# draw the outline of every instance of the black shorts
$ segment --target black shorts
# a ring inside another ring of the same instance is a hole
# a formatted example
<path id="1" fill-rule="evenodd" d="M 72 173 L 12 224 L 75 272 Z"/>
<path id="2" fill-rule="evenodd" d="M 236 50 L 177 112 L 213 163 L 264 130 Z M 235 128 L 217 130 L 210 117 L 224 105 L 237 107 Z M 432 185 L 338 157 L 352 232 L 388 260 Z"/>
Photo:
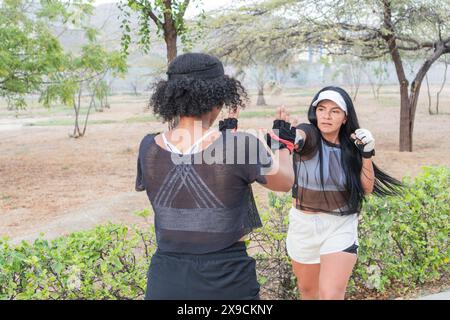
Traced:
<path id="1" fill-rule="evenodd" d="M 255 260 L 247 254 L 244 242 L 238 242 L 233 245 L 218 252 L 203 254 L 170 253 L 157 250 L 153 256 L 149 267 L 145 299 L 150 300 L 250 300 L 259 299 L 260 286 L 257 281 Z"/>

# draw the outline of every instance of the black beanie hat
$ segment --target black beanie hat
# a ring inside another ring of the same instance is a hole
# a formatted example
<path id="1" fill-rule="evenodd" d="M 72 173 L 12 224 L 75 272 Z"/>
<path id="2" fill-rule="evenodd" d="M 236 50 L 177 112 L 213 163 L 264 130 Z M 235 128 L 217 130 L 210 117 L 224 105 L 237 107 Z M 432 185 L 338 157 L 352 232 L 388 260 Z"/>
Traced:
<path id="1" fill-rule="evenodd" d="M 212 79 L 220 77 L 224 75 L 224 70 L 222 62 L 217 58 L 207 54 L 199 53 L 187 53 L 179 56 L 174 59 L 170 64 L 168 68 L 167 74 L 169 80 L 187 77 L 190 77 L 198 79 Z"/>

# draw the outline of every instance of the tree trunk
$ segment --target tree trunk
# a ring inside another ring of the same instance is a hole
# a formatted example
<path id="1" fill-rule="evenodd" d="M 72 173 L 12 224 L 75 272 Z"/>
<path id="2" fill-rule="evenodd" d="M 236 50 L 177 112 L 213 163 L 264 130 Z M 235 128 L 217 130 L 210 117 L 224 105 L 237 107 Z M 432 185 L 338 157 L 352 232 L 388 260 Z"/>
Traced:
<path id="1" fill-rule="evenodd" d="M 167 61 L 168 65 L 174 60 L 177 55 L 177 36 L 178 36 L 176 27 L 175 22 L 172 11 L 172 4 L 170 0 L 164 0 L 166 9 L 164 13 L 164 25 L 163 23 L 164 39 L 166 44 L 167 54 Z"/>
<path id="2" fill-rule="evenodd" d="M 176 58 L 177 54 L 177 35 L 175 30 L 172 30 L 174 31 L 168 33 L 165 37 L 166 46 L 167 52 L 167 63 L 169 64 Z"/>
<path id="3" fill-rule="evenodd" d="M 256 105 L 259 106 L 265 106 L 267 105 L 264 97 L 264 89 L 260 87 L 259 89 L 258 87 L 258 96 Z"/>
<path id="4" fill-rule="evenodd" d="M 177 33 L 172 16 L 167 13 L 165 15 L 164 32 L 164 36 L 166 45 L 167 55 L 167 64 L 169 65 L 177 56 Z M 169 122 L 168 125 L 169 130 L 173 129 L 178 125 L 179 121 L 179 117 L 176 117 Z"/>
<path id="5" fill-rule="evenodd" d="M 397 75 L 400 85 L 401 102 L 400 119 L 400 137 L 399 145 L 400 151 L 413 151 L 413 135 L 415 115 L 421 86 L 423 79 L 433 63 L 443 54 L 450 53 L 450 49 L 446 44 L 449 40 L 448 38 L 444 40 L 434 43 L 434 52 L 425 61 L 420 68 L 410 86 L 410 91 L 408 97 L 408 82 L 403 67 L 398 47 L 397 47 L 394 27 L 391 18 L 390 1 L 384 0 L 384 25 L 390 32 L 382 37 L 386 41 L 395 66 Z"/>
<path id="6" fill-rule="evenodd" d="M 372 93 L 373 93 L 373 97 L 378 100 L 376 92 L 376 87 L 374 82 L 369 74 L 370 71 L 366 73 L 367 77 L 367 78 L 371 87 Z"/>
<path id="7" fill-rule="evenodd" d="M 81 106 L 81 102 L 82 88 L 80 87 L 78 94 L 78 96 L 77 103 L 75 99 L 73 99 L 73 105 L 75 113 L 75 120 L 74 131 L 72 137 L 76 138 L 80 137 L 80 133 L 81 133 L 79 126 L 79 115 Z"/>
<path id="8" fill-rule="evenodd" d="M 437 92 L 436 101 L 436 113 L 439 114 L 439 98 L 442 91 L 444 87 L 446 81 L 448 65 L 447 61 L 445 58 L 444 63 L 445 63 L 444 76 L 442 84 L 439 91 Z"/>
<path id="9" fill-rule="evenodd" d="M 93 105 L 95 105 L 95 97 L 96 96 L 92 95 L 90 103 L 85 119 L 83 131 L 82 130 L 81 136 L 84 136 L 86 131 L 87 127 L 88 120 L 92 106 Z"/>
<path id="10" fill-rule="evenodd" d="M 429 115 L 433 115 L 433 113 L 431 109 L 431 96 L 429 82 L 427 74 L 425 78 L 426 80 L 427 87 L 428 99 L 428 109 Z"/>
<path id="11" fill-rule="evenodd" d="M 376 98 L 378 101 L 380 94 L 380 90 L 382 86 L 382 83 L 381 82 L 377 85 L 376 90 Z"/>
<path id="12" fill-rule="evenodd" d="M 79 129 L 78 121 L 79 115 L 79 111 L 76 105 L 75 98 L 73 101 L 73 106 L 75 113 L 75 119 L 74 128 L 72 136 L 73 137 L 75 138 L 78 137 Z"/>
<path id="13" fill-rule="evenodd" d="M 351 62 L 350 65 L 350 72 L 352 80 L 352 84 L 351 88 L 352 94 L 352 99 L 354 103 L 356 100 L 360 85 L 361 81 L 361 67 L 360 65 L 356 67 L 357 70 L 355 70 L 354 62 Z"/>
<path id="14" fill-rule="evenodd" d="M 411 84 L 409 100 L 409 108 L 410 106 L 409 115 L 410 137 L 411 143 L 408 151 L 412 151 L 412 137 L 414 126 L 415 115 L 420 91 L 422 82 L 425 76 L 429 70 L 431 66 L 440 56 L 448 51 L 446 45 L 442 42 L 436 44 L 435 49 L 433 53 L 430 57 L 426 59 L 417 73 L 414 80 Z"/>
<path id="15" fill-rule="evenodd" d="M 132 87 L 133 92 L 135 96 L 138 96 L 137 86 L 137 82 L 135 83 L 131 82 L 130 84 Z"/>
<path id="16" fill-rule="evenodd" d="M 405 151 L 412 152 L 412 145 L 413 129 L 411 115 L 411 107 L 410 102 L 408 96 L 408 87 L 404 85 L 400 85 L 401 102 L 400 115 L 400 126 L 399 147 L 399 151 Z"/>
<path id="17" fill-rule="evenodd" d="M 405 74 L 403 65 L 399 50 L 396 43 L 395 30 L 391 18 L 391 10 L 389 1 L 383 1 L 384 7 L 384 27 L 391 32 L 381 36 L 386 42 L 393 61 L 395 66 L 397 76 L 400 86 L 401 103 L 400 112 L 400 124 L 399 147 L 399 151 L 412 151 L 412 137 L 411 114 L 410 102 L 408 96 L 408 81 Z"/>
<path id="18" fill-rule="evenodd" d="M 167 50 L 167 61 L 168 65 L 176 58 L 177 54 L 177 35 L 175 29 L 170 29 L 167 33 L 165 37 L 166 46 Z M 177 126 L 179 122 L 179 117 L 177 116 L 168 123 L 168 127 L 170 131 L 171 130 Z"/>

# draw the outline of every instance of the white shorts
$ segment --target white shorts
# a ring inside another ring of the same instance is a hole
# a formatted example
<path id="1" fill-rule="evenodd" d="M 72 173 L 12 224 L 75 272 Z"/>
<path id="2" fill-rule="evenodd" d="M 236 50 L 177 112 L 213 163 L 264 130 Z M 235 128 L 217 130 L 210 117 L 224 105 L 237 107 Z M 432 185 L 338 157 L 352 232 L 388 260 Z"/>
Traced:
<path id="1" fill-rule="evenodd" d="M 341 252 L 351 247 L 358 246 L 358 215 L 354 214 L 342 216 L 322 213 L 307 214 L 295 208 L 291 208 L 289 215 L 289 225 L 286 242 L 287 251 L 290 258 L 300 263 L 307 264 L 315 264 L 320 263 L 320 256 L 325 254 Z"/>

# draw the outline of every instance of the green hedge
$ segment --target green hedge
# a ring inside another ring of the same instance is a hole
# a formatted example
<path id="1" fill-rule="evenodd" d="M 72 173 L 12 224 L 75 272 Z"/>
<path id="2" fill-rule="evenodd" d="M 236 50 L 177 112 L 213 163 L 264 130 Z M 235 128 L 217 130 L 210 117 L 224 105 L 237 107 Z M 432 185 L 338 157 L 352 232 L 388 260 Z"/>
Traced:
<path id="1" fill-rule="evenodd" d="M 147 268 L 155 247 L 154 232 L 151 227 L 147 230 L 119 225 L 108 224 L 88 231 L 79 232 L 50 241 L 39 239 L 32 244 L 25 242 L 13 247 L 9 244 L 7 239 L 0 240 L 0 299 L 142 299 L 145 292 Z M 359 296 L 368 290 L 401 294 L 420 285 L 450 275 L 448 242 L 450 231 L 450 170 L 445 167 L 432 168 L 427 166 L 414 181 L 404 180 L 407 187 L 402 197 L 369 198 L 361 215 L 359 257 L 348 290 L 348 297 Z M 291 270 L 290 261 L 286 254 L 285 239 L 288 222 L 287 217 L 291 202 L 289 195 L 279 196 L 269 193 L 269 208 L 261 213 L 264 226 L 252 234 L 248 245 L 250 254 L 257 260 L 258 278 L 262 285 L 262 298 L 291 299 L 297 298 L 296 282 Z M 148 209 L 139 214 L 148 217 Z"/>
<path id="2" fill-rule="evenodd" d="M 146 285 L 146 274 L 149 257 L 153 254 L 155 247 L 154 238 L 152 232 L 143 232 L 137 229 L 119 225 L 108 224 L 104 226 L 98 226 L 93 230 L 74 233 L 66 237 L 61 237 L 50 242 L 40 239 L 36 240 L 32 245 L 24 241 L 16 247 L 10 247 L 5 239 L 0 242 L 0 299 L 134 299 L 143 297 Z"/>
<path id="3" fill-rule="evenodd" d="M 383 292 L 387 289 L 399 293 L 417 286 L 449 275 L 450 267 L 449 259 L 450 255 L 449 243 L 450 227 L 450 169 L 443 167 L 437 168 L 425 167 L 422 174 L 413 181 L 404 178 L 404 183 L 409 186 L 404 193 L 403 197 L 395 197 L 383 198 L 371 197 L 365 205 L 360 226 L 361 249 L 352 284 L 355 290 L 362 287 L 373 289 Z"/>

